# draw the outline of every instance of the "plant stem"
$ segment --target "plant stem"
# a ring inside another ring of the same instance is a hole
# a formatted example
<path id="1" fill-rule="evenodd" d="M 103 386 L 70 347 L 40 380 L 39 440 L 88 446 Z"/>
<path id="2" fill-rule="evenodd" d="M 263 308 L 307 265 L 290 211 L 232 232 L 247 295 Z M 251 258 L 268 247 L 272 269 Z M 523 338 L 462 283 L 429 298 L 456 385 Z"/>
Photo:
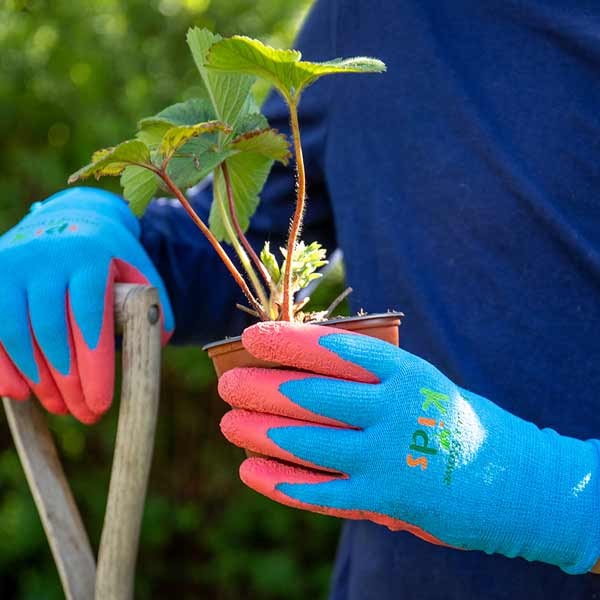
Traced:
<path id="1" fill-rule="evenodd" d="M 244 312 L 258 318 L 259 316 L 257 312 L 245 306 L 238 303 L 236 303 L 236 308 L 237 308 L 243 312 Z"/>
<path id="2" fill-rule="evenodd" d="M 234 249 L 258 296 L 259 303 L 265 308 L 265 313 L 268 312 L 268 299 L 260 280 L 256 273 L 248 256 L 240 243 L 232 226 L 225 202 L 222 196 L 219 192 L 219 185 L 215 182 L 213 189 L 218 209 L 220 211 L 224 226 Z"/>
<path id="3" fill-rule="evenodd" d="M 333 300 L 329 306 L 325 311 L 325 318 L 329 318 L 333 312 L 341 303 L 353 290 L 351 287 L 347 287 L 343 292 L 339 294 L 339 296 Z"/>
<path id="4" fill-rule="evenodd" d="M 195 211 L 185 196 L 171 179 L 165 170 L 159 170 L 157 169 L 153 171 L 161 177 L 167 186 L 180 202 L 188 214 L 205 236 L 223 262 L 250 303 L 264 320 L 268 320 L 268 317 L 250 290 L 247 284 L 219 242 Z"/>
<path id="5" fill-rule="evenodd" d="M 230 177 L 226 161 L 221 163 L 221 167 L 225 183 L 228 200 L 229 210 L 234 227 L 238 237 L 266 284 L 270 287 L 271 283 L 270 278 L 265 268 L 242 230 L 237 217 Z"/>
<path id="6" fill-rule="evenodd" d="M 297 108 L 298 98 L 289 101 L 291 131 L 293 136 L 296 167 L 297 182 L 296 189 L 297 194 L 295 211 L 289 232 L 287 247 L 287 255 L 284 274 L 282 312 L 282 320 L 291 321 L 293 318 L 293 301 L 291 288 L 292 272 L 292 265 L 294 252 L 301 229 L 305 207 L 306 182 L 305 177 L 305 172 L 298 119 Z"/>

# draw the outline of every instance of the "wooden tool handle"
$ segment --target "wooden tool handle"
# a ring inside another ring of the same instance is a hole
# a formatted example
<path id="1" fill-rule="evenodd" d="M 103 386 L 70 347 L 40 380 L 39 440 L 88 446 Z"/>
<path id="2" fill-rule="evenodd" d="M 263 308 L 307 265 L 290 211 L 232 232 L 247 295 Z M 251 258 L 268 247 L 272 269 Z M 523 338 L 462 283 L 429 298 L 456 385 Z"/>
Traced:
<path id="1" fill-rule="evenodd" d="M 123 376 L 119 417 L 108 499 L 98 557 L 98 566 L 96 582 L 96 600 L 128 600 L 133 597 L 135 570 L 141 522 L 144 509 L 147 485 L 153 453 L 155 430 L 159 401 L 161 337 L 159 302 L 156 288 L 133 286 L 126 293 L 122 303 L 117 302 L 116 307 L 124 307 L 121 315 L 117 309 L 117 316 L 123 323 Z"/>
<path id="2" fill-rule="evenodd" d="M 34 399 L 18 402 L 3 397 L 3 404 L 17 451 L 46 534 L 59 574 L 65 595 L 68 600 L 80 600 L 93 598 L 95 579 L 95 563 L 88 537 L 66 478 L 44 415 Z"/>
<path id="3" fill-rule="evenodd" d="M 33 398 L 19 403 L 3 397 L 3 404 L 16 447 L 54 557 L 67 600 L 128 600 L 132 597 L 140 527 L 144 506 L 148 476 L 152 458 L 159 392 L 160 364 L 160 317 L 158 295 L 154 288 L 119 283 L 115 288 L 115 318 L 117 329 L 123 331 L 123 380 L 118 427 L 107 507 L 99 552 L 98 577 L 88 537 L 66 478 L 44 415 Z"/>

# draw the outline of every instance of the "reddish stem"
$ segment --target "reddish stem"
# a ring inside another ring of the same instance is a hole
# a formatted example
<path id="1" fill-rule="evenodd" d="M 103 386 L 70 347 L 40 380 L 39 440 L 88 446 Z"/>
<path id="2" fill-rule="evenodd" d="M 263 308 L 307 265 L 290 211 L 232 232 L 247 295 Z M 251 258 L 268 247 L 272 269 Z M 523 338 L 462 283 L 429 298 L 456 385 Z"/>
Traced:
<path id="1" fill-rule="evenodd" d="M 297 180 L 297 192 L 295 212 L 290 228 L 287 246 L 287 253 L 285 265 L 283 288 L 282 320 L 291 321 L 293 318 L 293 301 L 291 289 L 292 273 L 292 265 L 294 252 L 301 228 L 305 207 L 305 195 L 306 189 L 305 172 L 298 119 L 297 109 L 295 100 L 289 103 L 290 112 L 291 128 L 293 136 L 296 166 Z"/>
<path id="2" fill-rule="evenodd" d="M 157 169 L 153 171 L 162 178 L 165 183 L 182 205 L 188 214 L 205 236 L 213 247 L 254 309 L 266 320 L 269 318 L 253 295 L 242 276 L 218 241 L 190 204 L 185 196 L 168 175 L 165 170 L 159 170 Z"/>
<path id="3" fill-rule="evenodd" d="M 237 235 L 247 253 L 250 257 L 266 284 L 270 287 L 270 279 L 266 270 L 241 228 L 237 217 L 230 177 L 226 161 L 224 161 L 221 165 L 221 167 L 226 187 L 229 209 L 233 225 Z"/>

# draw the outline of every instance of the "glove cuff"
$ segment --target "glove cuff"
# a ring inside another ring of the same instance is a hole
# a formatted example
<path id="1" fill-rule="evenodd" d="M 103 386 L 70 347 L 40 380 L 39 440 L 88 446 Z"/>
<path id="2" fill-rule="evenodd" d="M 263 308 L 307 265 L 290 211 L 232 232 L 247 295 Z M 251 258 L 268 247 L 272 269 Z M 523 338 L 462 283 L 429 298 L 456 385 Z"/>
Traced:
<path id="1" fill-rule="evenodd" d="M 600 440 L 591 439 L 584 443 L 590 447 L 595 459 L 595 468 L 591 469 L 572 490 L 573 495 L 577 495 L 583 492 L 585 487 L 590 486 L 590 496 L 586 508 L 586 514 L 580 514 L 580 520 L 585 526 L 581 528 L 581 534 L 583 538 L 581 557 L 577 564 L 570 567 L 562 567 L 565 572 L 572 574 L 583 574 L 589 572 L 600 559 Z"/>
<path id="2" fill-rule="evenodd" d="M 552 564 L 571 574 L 582 574 L 591 570 L 600 556 L 600 440 L 585 441 L 561 435 L 552 429 L 542 429 L 509 413 L 480 396 L 461 390 L 461 394 L 468 399 L 485 435 L 473 469 L 462 467 L 457 471 L 456 481 L 461 483 L 464 490 L 473 490 L 471 495 L 455 496 L 455 500 L 463 504 L 473 523 L 484 523 L 485 535 L 469 526 L 452 538 L 435 531 L 431 532 L 452 545 Z"/>
<path id="3" fill-rule="evenodd" d="M 537 454 L 532 447 L 532 456 L 537 457 L 537 467 L 528 470 L 526 479 L 521 481 L 522 491 L 528 490 L 529 502 L 521 495 L 522 507 L 515 507 L 528 522 L 523 530 L 524 552 L 517 553 L 529 560 L 538 560 L 557 565 L 568 574 L 583 574 L 590 571 L 600 556 L 600 444 L 597 440 L 583 441 L 557 434 L 553 429 L 540 430 L 540 437 Z"/>

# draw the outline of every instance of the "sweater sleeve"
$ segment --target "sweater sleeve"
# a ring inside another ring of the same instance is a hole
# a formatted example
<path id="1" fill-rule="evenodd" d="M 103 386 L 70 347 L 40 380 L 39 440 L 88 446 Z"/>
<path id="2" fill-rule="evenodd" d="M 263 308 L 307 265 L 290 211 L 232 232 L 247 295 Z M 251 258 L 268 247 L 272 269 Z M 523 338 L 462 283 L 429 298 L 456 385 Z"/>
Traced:
<path id="1" fill-rule="evenodd" d="M 176 325 L 173 343 L 204 343 L 240 333 L 250 322 L 251 317 L 235 308 L 236 303 L 246 303 L 241 292 L 208 242 L 192 222 L 176 200 L 160 198 L 154 200 L 141 220 L 142 242 L 165 282 L 173 307 Z M 328 81 L 324 79 L 313 86 L 303 98 L 299 114 L 307 178 L 308 209 L 302 238 L 308 242 L 318 239 L 331 253 L 336 247 L 332 216 L 323 164 L 327 132 Z M 248 238 L 257 252 L 268 239 L 273 250 L 284 246 L 290 220 L 294 209 L 295 187 L 293 168 L 275 164 L 261 195 L 261 203 L 251 222 Z M 333 0 L 321 0 L 314 6 L 295 44 L 308 59 L 322 60 L 334 57 Z M 278 95 L 271 93 L 264 106 L 264 111 L 272 127 L 289 135 L 287 107 Z M 212 195 L 211 185 L 204 185 L 191 190 L 188 195 L 196 211 L 207 223 Z"/>

